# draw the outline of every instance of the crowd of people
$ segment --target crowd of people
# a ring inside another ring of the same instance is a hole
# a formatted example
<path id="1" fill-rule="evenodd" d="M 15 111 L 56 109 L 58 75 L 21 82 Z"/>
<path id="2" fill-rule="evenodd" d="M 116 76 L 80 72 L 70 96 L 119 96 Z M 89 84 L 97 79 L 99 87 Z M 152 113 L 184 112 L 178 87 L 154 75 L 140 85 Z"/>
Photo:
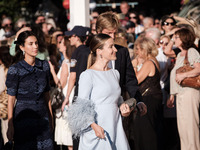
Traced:
<path id="1" fill-rule="evenodd" d="M 124 1 L 120 4 L 121 13 L 109 11 L 100 13 L 94 9 L 91 13 L 90 27 L 76 25 L 63 32 L 52 18 L 46 18 L 42 15 L 37 16 L 32 24 L 28 24 L 26 20 L 20 17 L 13 27 L 12 19 L 8 17 L 2 18 L 0 34 L 0 116 L 1 122 L 0 149 L 10 146 L 15 150 L 57 150 L 61 149 L 76 150 L 189 150 L 200 150 L 199 119 L 200 89 L 181 86 L 181 82 L 186 78 L 200 76 L 200 35 L 199 24 L 192 19 L 179 17 L 174 14 L 168 14 L 159 19 L 139 13 L 129 7 L 128 2 Z M 61 87 L 64 97 L 62 105 L 57 109 L 51 109 L 51 93 L 57 87 Z M 176 73 L 177 69 L 184 66 L 186 59 L 193 70 L 183 73 Z M 133 97 L 137 102 L 135 106 L 131 107 L 125 101 Z"/>

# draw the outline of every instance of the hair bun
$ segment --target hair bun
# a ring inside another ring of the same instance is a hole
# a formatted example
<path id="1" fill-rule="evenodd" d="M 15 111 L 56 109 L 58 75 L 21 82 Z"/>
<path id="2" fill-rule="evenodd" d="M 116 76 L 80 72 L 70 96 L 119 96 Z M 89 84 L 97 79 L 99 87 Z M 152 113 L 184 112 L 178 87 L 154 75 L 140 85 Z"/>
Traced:
<path id="1" fill-rule="evenodd" d="M 19 42 L 18 41 L 14 41 L 14 44 L 19 44 Z"/>

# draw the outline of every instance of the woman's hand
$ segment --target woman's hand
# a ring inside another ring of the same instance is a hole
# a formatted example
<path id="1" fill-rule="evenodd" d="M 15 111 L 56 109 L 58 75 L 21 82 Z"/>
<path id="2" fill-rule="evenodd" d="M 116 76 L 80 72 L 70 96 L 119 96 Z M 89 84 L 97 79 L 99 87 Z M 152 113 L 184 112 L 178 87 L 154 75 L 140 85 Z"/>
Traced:
<path id="1" fill-rule="evenodd" d="M 95 132 L 95 134 L 98 138 L 103 139 L 105 138 L 104 129 L 100 126 L 95 123 L 92 123 L 91 126 L 92 128 Z"/>
<path id="2" fill-rule="evenodd" d="M 186 78 L 185 73 L 180 73 L 176 74 L 176 82 L 179 84 L 181 84 L 182 80 Z"/>
<path id="3" fill-rule="evenodd" d="M 137 107 L 139 111 L 141 116 L 145 115 L 147 112 L 147 106 L 142 102 L 138 102 L 137 105 Z"/>
<path id="4" fill-rule="evenodd" d="M 54 67 L 50 61 L 48 61 L 49 63 L 51 73 L 54 72 L 55 72 Z"/>
<path id="5" fill-rule="evenodd" d="M 174 95 L 170 95 L 170 97 L 167 101 L 167 107 L 172 108 L 174 107 Z"/>
<path id="6" fill-rule="evenodd" d="M 13 123 L 11 119 L 8 123 L 7 137 L 9 141 L 13 141 L 14 131 Z"/>
<path id="7" fill-rule="evenodd" d="M 69 103 L 69 96 L 66 96 L 64 102 L 62 104 L 61 110 L 64 111 L 65 105 L 68 105 Z"/>
<path id="8" fill-rule="evenodd" d="M 20 33 L 24 32 L 25 31 L 31 31 L 31 28 L 29 27 L 24 27 L 20 29 L 16 34 L 15 38 L 17 39 Z"/>
<path id="9" fill-rule="evenodd" d="M 131 112 L 133 109 L 132 107 L 131 111 L 128 105 L 129 104 L 122 103 L 120 106 L 121 115 L 124 117 L 125 117 L 129 116 Z"/>

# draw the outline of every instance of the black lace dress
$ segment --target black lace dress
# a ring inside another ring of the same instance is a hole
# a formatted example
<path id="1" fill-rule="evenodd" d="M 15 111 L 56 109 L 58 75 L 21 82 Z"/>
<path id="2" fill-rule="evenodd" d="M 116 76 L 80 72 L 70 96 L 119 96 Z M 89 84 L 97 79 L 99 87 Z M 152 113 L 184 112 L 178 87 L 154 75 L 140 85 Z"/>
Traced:
<path id="1" fill-rule="evenodd" d="M 154 62 L 152 61 L 153 62 L 156 69 L 155 75 L 151 77 L 148 76 L 143 82 L 139 84 L 139 89 L 141 93 L 143 98 L 143 102 L 146 104 L 147 108 L 147 114 L 143 116 L 137 115 L 135 119 L 134 128 L 135 149 L 138 150 L 155 150 L 160 149 L 159 147 L 161 146 L 158 146 L 163 144 L 157 140 L 161 139 L 161 132 L 162 109 L 162 94 L 160 84 L 160 74 Z"/>

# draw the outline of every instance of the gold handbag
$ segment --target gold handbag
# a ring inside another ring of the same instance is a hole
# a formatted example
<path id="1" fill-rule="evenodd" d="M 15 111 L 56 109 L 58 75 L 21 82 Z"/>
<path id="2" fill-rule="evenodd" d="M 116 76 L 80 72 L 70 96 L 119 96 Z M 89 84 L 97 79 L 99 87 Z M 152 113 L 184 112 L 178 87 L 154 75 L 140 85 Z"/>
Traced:
<path id="1" fill-rule="evenodd" d="M 8 98 L 7 90 L 5 89 L 0 95 L 0 118 L 7 119 L 8 112 L 7 112 Z"/>

